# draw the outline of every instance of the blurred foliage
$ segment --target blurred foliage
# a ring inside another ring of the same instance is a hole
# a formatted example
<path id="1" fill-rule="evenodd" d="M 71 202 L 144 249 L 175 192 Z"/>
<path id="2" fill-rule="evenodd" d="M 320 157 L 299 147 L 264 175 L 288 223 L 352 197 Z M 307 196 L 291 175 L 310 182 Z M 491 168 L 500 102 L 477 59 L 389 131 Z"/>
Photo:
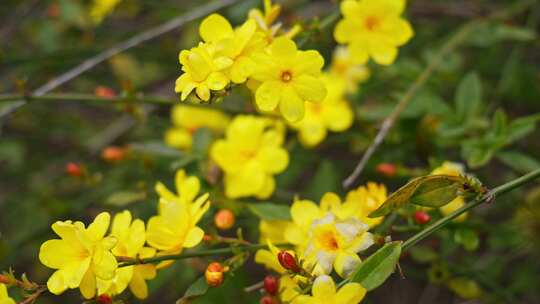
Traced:
<path id="1" fill-rule="evenodd" d="M 95 105 L 64 102 L 44 102 L 27 105 L 0 122 L 0 269 L 14 268 L 18 274 L 25 272 L 35 281 L 44 282 L 50 273 L 36 259 L 40 242 L 51 237 L 50 223 L 58 219 L 89 219 L 103 209 L 114 211 L 128 207 L 135 216 L 145 219 L 154 213 L 157 197 L 152 188 L 157 180 L 170 181 L 176 169 L 183 167 L 206 178 L 205 189 L 213 186 L 212 167 L 200 156 L 206 152 L 213 135 L 203 129 L 196 133 L 193 154 L 180 153 L 161 144 L 163 133 L 170 125 L 168 107 L 136 107 L 139 114 L 134 116 L 121 105 Z M 488 186 L 495 185 L 540 166 L 540 65 L 538 32 L 540 19 L 540 3 L 505 23 L 488 23 L 470 35 L 465 46 L 450 55 L 408 107 L 382 147 L 370 161 L 362 179 L 384 182 L 392 191 L 420 172 L 426 172 L 444 160 L 461 161 Z M 487 303 L 538 303 L 540 280 L 540 189 L 538 183 L 534 189 L 520 189 L 475 212 L 479 214 L 462 224 L 453 223 L 402 257 L 401 266 L 409 284 L 394 278 L 367 296 L 366 303 L 453 303 L 455 298 L 478 298 Z M 124 1 L 98 26 L 89 19 L 90 0 L 2 0 L 0 7 L 0 92 L 16 92 L 16 81 L 23 81 L 29 91 L 91 56 L 139 32 L 191 10 L 206 1 L 138 0 Z M 376 133 L 378 123 L 390 113 L 399 98 L 444 41 L 463 23 L 476 16 L 453 14 L 452 8 L 466 2 L 481 12 L 495 10 L 515 1 L 410 1 L 409 17 L 417 35 L 400 53 L 398 61 L 390 67 L 371 67 L 372 75 L 353 98 L 357 118 L 351 132 L 332 135 L 323 145 L 311 150 L 303 149 L 292 135 L 286 145 L 291 154 L 291 165 L 277 180 L 279 190 L 270 200 L 276 204 L 290 204 L 294 195 L 317 200 L 327 191 L 344 192 L 340 185 Z M 118 55 L 65 85 L 57 91 L 92 93 L 97 86 L 103 85 L 125 94 L 140 92 L 154 95 L 173 96 L 174 80 L 179 72 L 178 51 L 195 43 L 197 22 L 191 22 L 180 29 Z M 150 282 L 151 296 L 147 303 L 174 303 L 203 272 L 206 263 L 197 259 L 177 263 Z M 249 261 L 248 266 L 227 279 L 225 284 L 193 303 L 218 303 L 230 298 L 239 303 L 255 303 L 260 295 L 245 293 L 242 288 L 260 281 L 266 272 Z M 264 218 L 283 218 L 283 209 L 268 210 L 264 205 L 245 201 L 233 202 L 216 197 L 214 204 L 236 209 L 246 239 L 257 240 L 258 219 L 252 213 Z M 291 24 L 300 18 L 324 15 L 333 4 L 328 1 L 284 0 L 284 22 Z M 111 144 L 130 147 L 130 157 L 117 163 L 106 162 L 98 155 L 101 149 Z M 234 21 L 242 19 L 249 8 L 258 5 L 258 1 L 242 1 L 223 12 Z M 80 180 L 64 174 L 65 163 L 74 161 L 84 164 L 88 174 Z M 405 171 L 395 177 L 384 177 L 374 167 L 383 162 L 398 164 Z M 322 34 L 311 43 L 328 57 L 334 45 L 330 35 Z M 238 89 L 223 102 L 242 109 L 248 93 Z M 410 230 L 396 235 L 396 239 L 404 239 L 421 228 L 410 221 L 403 224 Z M 135 117 L 134 126 L 114 137 L 116 128 L 124 128 L 126 115 Z M 76 292 L 68 292 L 66 303 L 81 303 Z M 39 299 L 38 303 L 56 303 L 55 297 L 48 295 Z M 418 9 L 428 2 L 441 9 L 430 11 Z M 211 222 L 211 214 L 202 221 Z"/>

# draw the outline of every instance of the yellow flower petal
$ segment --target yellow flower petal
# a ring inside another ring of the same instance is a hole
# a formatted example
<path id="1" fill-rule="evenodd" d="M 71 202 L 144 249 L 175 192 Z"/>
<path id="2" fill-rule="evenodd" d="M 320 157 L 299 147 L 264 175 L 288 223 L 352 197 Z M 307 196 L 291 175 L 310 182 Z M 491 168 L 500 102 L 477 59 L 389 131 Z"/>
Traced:
<path id="1" fill-rule="evenodd" d="M 196 226 L 190 230 L 186 236 L 186 239 L 184 240 L 183 247 L 186 248 L 190 248 L 194 247 L 200 243 L 201 242 L 204 235 L 204 231 L 200 228 Z"/>
<path id="2" fill-rule="evenodd" d="M 275 174 L 284 171 L 287 166 L 289 162 L 289 157 L 287 151 L 280 147 L 263 147 L 257 155 L 258 159 L 262 164 L 265 171 L 266 172 Z"/>
<path id="3" fill-rule="evenodd" d="M 279 104 L 280 108 L 279 106 L 280 111 L 286 120 L 290 122 L 295 122 L 299 121 L 304 117 L 305 111 L 304 101 L 301 99 L 292 87 L 287 86 L 283 89 L 282 93 L 282 98 Z"/>
<path id="4" fill-rule="evenodd" d="M 327 92 L 326 88 L 325 83 L 318 78 L 313 76 L 307 75 L 301 75 L 298 77 L 296 77 L 292 83 L 293 87 L 300 97 L 302 99 L 306 101 L 317 102 L 323 101 L 326 96 Z"/>
<path id="5" fill-rule="evenodd" d="M 343 287 L 339 289 L 336 295 L 336 303 L 351 304 L 355 304 L 360 303 L 365 296 L 367 290 L 360 285 L 361 284 L 355 283 L 347 283 Z"/>
<path id="6" fill-rule="evenodd" d="M 207 42 L 215 42 L 233 35 L 233 30 L 231 24 L 223 16 L 214 13 L 204 19 L 201 23 L 199 30 L 200 35 L 203 40 Z"/>
<path id="7" fill-rule="evenodd" d="M 388 65 L 392 64 L 395 60 L 397 56 L 398 52 L 397 48 L 386 44 L 380 41 L 370 41 L 369 48 L 369 53 L 376 63 L 383 65 Z"/>
<path id="8" fill-rule="evenodd" d="M 88 226 L 87 231 L 88 235 L 95 241 L 101 240 L 103 238 L 109 227 L 110 221 L 110 214 L 106 212 L 101 212 L 103 213 L 98 214 L 92 223 Z"/>
<path id="9" fill-rule="evenodd" d="M 340 277 L 347 278 L 361 262 L 360 258 L 356 254 L 352 253 L 341 253 L 336 256 L 334 263 L 334 268 Z"/>
<path id="10" fill-rule="evenodd" d="M 39 260 L 46 266 L 50 268 L 56 269 L 60 269 L 67 265 L 67 264 L 82 260 L 80 257 L 80 249 L 74 246 L 66 241 L 62 240 L 55 239 L 53 240 L 49 240 L 42 244 L 39 253 Z"/>
<path id="11" fill-rule="evenodd" d="M 63 272 L 62 270 L 58 270 L 52 274 L 49 278 L 47 282 L 47 287 L 50 292 L 56 295 L 59 295 L 63 293 L 68 287 L 64 279 Z"/>
<path id="12" fill-rule="evenodd" d="M 103 251 L 99 260 L 94 259 L 92 268 L 96 276 L 102 279 L 107 280 L 113 278 L 118 265 L 116 259 L 113 254 L 109 251 Z"/>
<path id="13" fill-rule="evenodd" d="M 298 200 L 293 203 L 290 210 L 292 219 L 299 227 L 303 228 L 307 231 L 311 225 L 314 220 L 322 217 L 322 213 L 318 206 L 314 203 L 310 201 L 306 200 Z"/>
<path id="14" fill-rule="evenodd" d="M 333 280 L 330 276 L 326 275 L 321 275 L 315 279 L 312 289 L 312 293 L 314 297 L 321 300 L 328 299 L 333 299 L 336 292 L 336 288 L 335 284 Z M 336 303 L 341 303 L 340 301 Z"/>
<path id="15" fill-rule="evenodd" d="M 84 276 L 79 287 L 81 293 L 85 299 L 91 299 L 95 297 L 96 291 L 96 279 L 94 275 L 91 271 L 87 271 Z"/>
<path id="16" fill-rule="evenodd" d="M 280 81 L 274 80 L 270 80 L 262 83 L 257 89 L 255 97 L 257 105 L 262 111 L 268 111 L 266 112 L 272 111 L 276 108 L 279 103 L 281 99 L 281 92 L 283 87 Z"/>

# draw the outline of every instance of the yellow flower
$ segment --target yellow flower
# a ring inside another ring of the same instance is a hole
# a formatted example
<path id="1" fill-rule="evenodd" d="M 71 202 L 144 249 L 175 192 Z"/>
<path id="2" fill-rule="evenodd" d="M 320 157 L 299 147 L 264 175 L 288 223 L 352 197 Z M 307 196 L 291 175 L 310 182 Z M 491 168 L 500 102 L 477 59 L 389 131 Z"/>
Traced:
<path id="1" fill-rule="evenodd" d="M 370 71 L 365 65 L 357 64 L 353 62 L 348 49 L 342 46 L 337 46 L 334 51 L 329 73 L 333 77 L 338 78 L 345 82 L 347 91 L 353 93 L 357 91 L 359 83 L 364 82 L 368 79 L 370 75 Z"/>
<path id="2" fill-rule="evenodd" d="M 176 80 L 175 88 L 175 92 L 181 93 L 181 100 L 185 100 L 190 93 L 195 89 L 196 94 L 200 100 L 207 101 L 210 99 L 210 90 L 218 91 L 224 89 L 230 82 L 224 71 L 234 63 L 230 58 L 223 56 L 218 56 L 216 48 L 211 44 L 200 43 L 198 46 L 188 50 L 182 50 L 179 55 L 179 60 L 182 65 L 183 74 Z"/>
<path id="3" fill-rule="evenodd" d="M 369 227 L 354 216 L 342 218 L 336 214 L 341 212 L 340 198 L 335 193 L 327 193 L 322 197 L 320 207 L 311 201 L 305 200 L 296 200 L 291 207 L 291 215 L 293 223 L 286 228 L 285 235 L 287 241 L 297 246 L 297 250 L 308 266 L 314 267 L 314 274 L 329 274 L 333 267 L 340 276 L 345 277 L 361 262 L 357 253 L 366 249 L 373 244 L 373 235 L 367 231 Z"/>
<path id="4" fill-rule="evenodd" d="M 405 7 L 405 0 L 346 0 L 341 3 L 341 12 L 345 17 L 337 23 L 334 33 L 334 37 L 339 44 L 348 44 L 350 54 L 354 62 L 358 64 L 365 64 L 370 57 L 377 63 L 383 65 L 390 65 L 395 61 L 398 51 L 398 47 L 406 43 L 413 35 L 413 31 L 411 25 L 404 19 L 400 17 Z"/>
<path id="5" fill-rule="evenodd" d="M 361 221 L 365 223 L 371 228 L 381 223 L 384 217 L 373 218 L 369 218 L 368 215 L 380 207 L 387 199 L 387 189 L 383 184 L 379 184 L 372 182 L 368 182 L 366 186 L 361 186 L 356 189 L 349 192 L 342 207 L 349 214 L 357 216 Z"/>
<path id="6" fill-rule="evenodd" d="M 144 247 L 145 241 L 145 225 L 143 221 L 139 219 L 132 220 L 131 213 L 127 210 L 114 216 L 110 236 L 114 237 L 119 241 L 112 250 L 114 256 L 147 258 L 155 255 L 155 248 Z M 148 296 L 148 291 L 145 279 L 153 279 L 156 275 L 155 265 L 151 264 L 129 266 L 118 268 L 114 277 L 112 280 L 97 280 L 98 294 L 116 295 L 122 293 L 129 285 L 132 292 L 139 298 L 143 299 Z"/>
<path id="7" fill-rule="evenodd" d="M 16 304 L 16 303 L 13 299 L 8 296 L 7 288 L 5 284 L 0 283 L 0 304 Z"/>
<path id="8" fill-rule="evenodd" d="M 113 237 L 104 237 L 109 227 L 110 217 L 109 213 L 103 212 L 96 217 L 93 223 L 86 228 L 82 222 L 58 221 L 52 225 L 52 229 L 61 239 L 49 240 L 42 244 L 39 254 L 40 261 L 46 266 L 53 269 L 57 269 L 48 280 L 47 285 L 50 292 L 57 295 L 63 293 L 67 288 L 73 289 L 79 287 L 83 296 L 88 299 L 93 298 L 96 292 L 96 279 L 109 280 L 114 277 L 117 267 L 117 262 L 111 250 L 116 244 L 117 240 Z"/>
<path id="9" fill-rule="evenodd" d="M 275 243 L 283 243 L 286 241 L 283 233 L 288 225 L 292 222 L 289 221 L 281 220 L 261 220 L 259 224 L 259 230 L 260 234 L 259 238 L 260 242 L 265 242 L 263 241 L 269 240 Z"/>
<path id="10" fill-rule="evenodd" d="M 303 118 L 305 110 L 304 101 L 319 102 L 326 97 L 326 89 L 324 83 L 319 79 L 324 60 L 318 52 L 313 50 L 305 51 L 299 51 L 293 41 L 285 37 L 279 37 L 272 42 L 265 52 L 258 53 L 253 56 L 257 67 L 251 78 L 261 83 L 255 92 L 256 103 L 260 110 L 268 112 L 275 110 L 279 105 L 279 110 L 286 120 L 290 122 L 297 122 Z"/>
<path id="11" fill-rule="evenodd" d="M 296 123 L 292 123 L 293 128 L 298 129 L 300 141 L 305 147 L 312 147 L 317 145 L 324 140 L 327 134 L 327 129 L 334 132 L 342 132 L 348 129 L 353 124 L 353 112 L 347 101 L 344 99 L 345 89 L 345 82 L 339 78 L 333 77 L 325 73 L 321 78 L 324 82 L 327 89 L 327 94 L 323 102 L 319 103 L 306 102 L 306 112 L 303 119 Z"/>
<path id="12" fill-rule="evenodd" d="M 173 127 L 166 131 L 165 136 L 165 140 L 166 144 L 175 148 L 186 150 L 191 149 L 194 133 L 200 128 L 207 128 L 216 133 L 222 133 L 229 123 L 230 118 L 219 110 L 191 107 L 193 106 L 177 105 L 172 108 L 171 117 Z"/>
<path id="13" fill-rule="evenodd" d="M 232 65 L 225 71 L 233 83 L 243 83 L 251 75 L 255 68 L 255 64 L 251 57 L 254 52 L 261 51 L 267 44 L 262 34 L 256 32 L 257 26 L 255 20 L 249 19 L 234 31 L 231 25 L 225 18 L 218 14 L 212 14 L 203 20 L 199 29 L 201 37 L 205 42 L 215 44 L 216 48 L 218 54 L 229 58 L 233 61 Z"/>
<path id="14" fill-rule="evenodd" d="M 436 175 L 440 174 L 447 175 L 457 176 L 464 173 L 464 168 L 462 164 L 445 161 L 441 166 L 434 169 L 431 173 L 432 175 Z M 465 199 L 461 196 L 459 196 L 446 205 L 440 208 L 441 213 L 445 216 L 451 213 L 465 205 Z M 468 217 L 468 212 L 466 212 L 454 219 L 455 222 L 462 222 Z"/>
<path id="15" fill-rule="evenodd" d="M 225 193 L 227 197 L 234 198 L 253 196 L 260 198 L 267 198 L 273 193 L 275 186 L 274 175 L 284 171 L 289 161 L 288 153 L 282 146 L 284 138 L 284 127 L 282 123 L 271 119 L 245 115 L 240 115 L 235 117 L 228 127 L 225 138 L 217 141 L 212 145 L 210 153 L 212 160 L 225 172 Z"/>
<path id="16" fill-rule="evenodd" d="M 292 303 L 295 304 L 322 304 L 326 303 L 353 304 L 359 303 L 364 297 L 366 293 L 366 289 L 362 287 L 359 283 L 347 283 L 337 291 L 333 279 L 327 275 L 321 275 L 315 279 L 312 287 L 311 296 L 305 295 L 301 295 L 294 299 Z"/>
<path id="17" fill-rule="evenodd" d="M 90 16 L 95 25 L 101 23 L 104 18 L 111 13 L 114 9 L 121 1 L 122 0 L 94 0 L 90 9 Z"/>
<path id="18" fill-rule="evenodd" d="M 158 211 L 158 215 L 154 216 L 149 219 L 146 233 L 146 238 L 149 245 L 159 250 L 158 255 L 171 254 L 178 254 L 185 248 L 191 248 L 199 244 L 204 236 L 204 231 L 196 224 L 211 206 L 208 200 L 209 193 L 197 197 L 200 189 L 200 182 L 198 178 L 194 176 L 187 176 L 183 170 L 178 170 L 175 179 L 175 184 L 178 194 L 175 194 L 170 191 L 161 183 L 157 183 L 156 190 L 160 197 Z M 172 264 L 170 262 L 164 262 L 158 265 L 158 269 Z"/>

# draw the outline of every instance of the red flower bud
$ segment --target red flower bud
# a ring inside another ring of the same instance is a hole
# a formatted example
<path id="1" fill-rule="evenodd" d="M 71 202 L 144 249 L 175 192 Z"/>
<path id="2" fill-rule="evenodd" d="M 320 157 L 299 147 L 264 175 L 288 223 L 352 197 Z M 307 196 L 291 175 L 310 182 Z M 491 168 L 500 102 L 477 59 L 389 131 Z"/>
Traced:
<path id="1" fill-rule="evenodd" d="M 221 285 L 224 279 L 224 275 L 223 273 L 227 271 L 227 267 L 223 267 L 220 263 L 216 262 L 213 262 L 208 265 L 206 270 L 205 273 L 205 278 L 208 285 L 214 287 Z"/>
<path id="2" fill-rule="evenodd" d="M 76 163 L 72 162 L 71 162 L 67 164 L 66 165 L 65 170 L 66 174 L 67 174 L 71 176 L 78 177 L 82 176 L 83 172 L 83 171 L 80 165 Z"/>
<path id="3" fill-rule="evenodd" d="M 293 272 L 297 273 L 301 271 L 301 270 L 294 256 L 288 252 L 286 251 L 280 251 L 278 254 L 278 260 L 282 267 Z"/>
<path id="4" fill-rule="evenodd" d="M 387 177 L 393 177 L 396 175 L 397 171 L 397 167 L 395 164 L 389 163 L 381 163 L 376 167 L 376 171 L 382 175 L 386 176 Z"/>
<path id="5" fill-rule="evenodd" d="M 268 275 L 264 279 L 264 288 L 268 294 L 272 295 L 276 295 L 278 293 L 279 289 L 279 281 L 276 277 Z"/>
<path id="6" fill-rule="evenodd" d="M 262 297 L 260 301 L 260 304 L 277 304 L 277 303 L 272 296 L 267 295 L 263 297 Z"/>
<path id="7" fill-rule="evenodd" d="M 111 304 L 113 303 L 112 299 L 109 295 L 103 294 L 101 295 L 99 295 L 96 300 L 96 303 L 101 304 Z"/>
<path id="8" fill-rule="evenodd" d="M 235 222 L 235 216 L 232 211 L 231 211 L 227 209 L 222 209 L 217 212 L 214 218 L 214 222 L 217 228 L 222 230 L 226 230 L 229 229 L 234 226 Z"/>
<path id="9" fill-rule="evenodd" d="M 423 211 L 416 211 L 414 214 L 414 219 L 417 224 L 422 225 L 426 224 L 427 223 L 431 220 L 431 216 L 427 213 Z"/>
<path id="10" fill-rule="evenodd" d="M 109 146 L 103 150 L 101 155 L 102 159 L 108 162 L 118 162 L 122 160 L 126 157 L 127 151 L 125 148 L 114 146 Z"/>

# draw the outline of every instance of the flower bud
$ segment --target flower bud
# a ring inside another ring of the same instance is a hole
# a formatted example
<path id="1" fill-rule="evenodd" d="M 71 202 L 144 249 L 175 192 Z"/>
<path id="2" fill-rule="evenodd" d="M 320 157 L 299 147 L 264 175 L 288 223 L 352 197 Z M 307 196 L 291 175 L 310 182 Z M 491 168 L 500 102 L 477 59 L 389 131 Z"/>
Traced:
<path id="1" fill-rule="evenodd" d="M 286 269 L 296 273 L 300 272 L 301 270 L 294 256 L 288 252 L 286 251 L 280 251 L 278 254 L 278 260 L 281 266 Z"/>
<path id="2" fill-rule="evenodd" d="M 215 225 L 218 229 L 225 230 L 229 229 L 233 226 L 235 222 L 235 217 L 231 210 L 226 209 L 222 209 L 217 212 L 214 218 L 214 221 Z"/>
<path id="3" fill-rule="evenodd" d="M 426 224 L 427 223 L 431 220 L 431 216 L 427 213 L 423 211 L 416 211 L 414 214 L 414 220 L 417 224 L 422 225 Z"/>
<path id="4" fill-rule="evenodd" d="M 102 159 L 108 162 L 118 162 L 124 159 L 125 159 L 127 152 L 125 148 L 123 148 L 115 146 L 109 146 L 103 150 L 101 155 Z"/>
<path id="5" fill-rule="evenodd" d="M 211 262 L 207 267 L 205 274 L 206 281 L 209 286 L 216 287 L 222 284 L 222 283 L 224 279 L 224 273 L 226 269 L 219 263 L 217 262 Z"/>
<path id="6" fill-rule="evenodd" d="M 264 288 L 267 293 L 271 295 L 275 295 L 278 293 L 279 289 L 279 282 L 277 278 L 269 275 L 265 277 L 263 282 L 264 284 Z"/>
<path id="7" fill-rule="evenodd" d="M 74 177 L 78 177 L 82 176 L 83 172 L 83 170 L 79 164 L 73 162 L 69 162 L 71 163 L 66 164 L 65 169 L 66 174 L 67 174 Z"/>
<path id="8" fill-rule="evenodd" d="M 109 295 L 103 294 L 101 295 L 99 295 L 96 299 L 96 303 L 101 304 L 111 304 L 113 303 L 112 299 Z"/>
<path id="9" fill-rule="evenodd" d="M 395 164 L 389 163 L 380 163 L 376 168 L 376 170 L 378 173 L 387 177 L 393 177 L 396 175 L 397 171 L 397 167 Z"/>
<path id="10" fill-rule="evenodd" d="M 116 94 L 114 90 L 108 87 L 104 86 L 97 86 L 94 91 L 94 94 L 99 97 L 106 98 L 111 98 L 116 96 Z"/>
<path id="11" fill-rule="evenodd" d="M 268 295 L 267 295 L 263 297 L 262 297 L 260 301 L 260 304 L 277 304 L 277 300 L 276 302 L 273 297 Z"/>

